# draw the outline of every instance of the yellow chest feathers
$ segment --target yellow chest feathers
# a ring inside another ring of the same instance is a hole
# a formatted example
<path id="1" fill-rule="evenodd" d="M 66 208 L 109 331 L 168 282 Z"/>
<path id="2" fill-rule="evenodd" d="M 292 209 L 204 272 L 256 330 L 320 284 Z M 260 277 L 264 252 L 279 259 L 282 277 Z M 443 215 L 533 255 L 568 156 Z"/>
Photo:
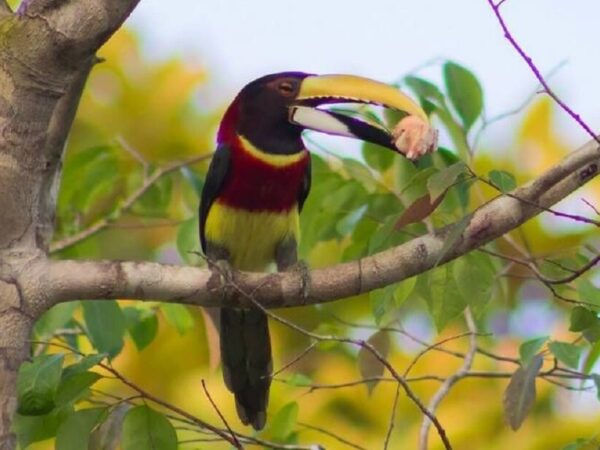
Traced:
<path id="1" fill-rule="evenodd" d="M 224 205 L 217 200 L 211 207 L 206 220 L 205 231 L 206 239 L 215 244 L 222 246 L 228 250 L 230 255 L 230 262 L 235 269 L 250 271 L 263 271 L 267 269 L 268 265 L 274 262 L 276 247 L 280 242 L 289 237 L 299 238 L 299 216 L 297 207 L 294 207 L 287 212 L 252 212 Z"/>

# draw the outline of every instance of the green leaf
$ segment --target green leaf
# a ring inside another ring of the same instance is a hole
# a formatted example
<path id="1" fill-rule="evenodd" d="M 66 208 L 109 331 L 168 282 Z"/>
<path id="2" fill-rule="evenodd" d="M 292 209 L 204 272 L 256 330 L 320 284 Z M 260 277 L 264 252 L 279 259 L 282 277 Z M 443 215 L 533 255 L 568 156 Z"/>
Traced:
<path id="1" fill-rule="evenodd" d="M 536 395 L 536 389 L 535 382 L 537 375 L 542 367 L 543 359 L 541 354 L 534 356 L 530 363 L 526 366 L 519 367 L 513 375 L 505 392 L 503 404 L 505 418 L 513 430 L 517 430 L 521 425 L 528 414 L 535 401 Z"/>
<path id="2" fill-rule="evenodd" d="M 581 331 L 588 329 L 597 324 L 599 320 L 596 314 L 592 311 L 582 306 L 575 306 L 571 312 L 570 321 L 570 325 L 569 330 L 574 332 Z"/>
<path id="3" fill-rule="evenodd" d="M 452 62 L 447 62 L 443 68 L 443 74 L 447 92 L 451 102 L 461 119 L 465 130 L 468 131 L 481 113 L 483 108 L 483 93 L 478 80 L 471 72 L 462 66 Z"/>
<path id="4" fill-rule="evenodd" d="M 89 394 L 89 388 L 103 376 L 95 372 L 83 372 L 81 373 L 76 373 L 62 379 L 56 394 L 56 405 L 61 406 L 76 402 L 82 398 Z"/>
<path id="5" fill-rule="evenodd" d="M 300 373 L 295 373 L 288 379 L 287 383 L 293 386 L 302 387 L 306 387 L 312 385 L 313 383 L 312 379 L 308 376 Z"/>
<path id="6" fill-rule="evenodd" d="M 396 156 L 394 153 L 375 144 L 366 142 L 362 146 L 362 155 L 366 163 L 371 167 L 379 172 L 383 172 L 389 168 L 390 168 L 393 163 Z"/>
<path id="7" fill-rule="evenodd" d="M 299 410 L 299 405 L 295 402 L 288 403 L 279 410 L 272 420 L 270 430 L 275 441 L 282 442 L 286 441 L 292 432 L 296 422 Z"/>
<path id="8" fill-rule="evenodd" d="M 492 297 L 493 290 L 496 277 L 496 272 L 489 256 L 481 253 L 473 252 L 465 255 L 454 262 L 453 267 L 454 280 L 460 293 L 466 302 L 470 306 L 475 318 L 481 318 Z"/>
<path id="9" fill-rule="evenodd" d="M 600 375 L 596 374 L 592 374 L 591 376 L 596 388 L 597 399 L 600 400 Z"/>
<path id="10" fill-rule="evenodd" d="M 383 375 L 385 368 L 383 364 L 379 360 L 370 350 L 364 347 L 361 347 L 358 354 L 358 362 L 359 370 L 363 379 L 377 378 Z M 387 358 L 390 348 L 390 341 L 388 333 L 379 331 L 370 336 L 367 341 L 383 358 Z M 378 383 L 377 381 L 370 381 L 365 384 L 370 395 Z"/>
<path id="11" fill-rule="evenodd" d="M 459 155 L 464 159 L 469 158 L 470 152 L 465 131 L 455 119 L 445 106 L 443 107 L 436 107 L 433 112 L 437 115 L 445 127 L 451 139 L 452 143 L 457 150 Z"/>
<path id="12" fill-rule="evenodd" d="M 78 373 L 82 373 L 87 371 L 98 364 L 104 359 L 109 356 L 105 353 L 95 354 L 87 355 L 83 357 L 77 362 L 71 365 L 66 367 L 63 372 L 62 378 L 64 379 L 70 376 Z"/>
<path id="13" fill-rule="evenodd" d="M 404 78 L 405 84 L 411 89 L 420 97 L 423 99 L 434 100 L 441 105 L 445 103 L 444 95 L 436 85 L 426 80 L 419 77 L 413 76 L 408 76 Z"/>
<path id="14" fill-rule="evenodd" d="M 73 317 L 75 310 L 79 307 L 79 302 L 64 302 L 56 305 L 42 315 L 36 322 L 34 329 L 35 335 L 41 339 L 43 339 L 53 335 L 57 329 L 64 328 Z"/>
<path id="15" fill-rule="evenodd" d="M 56 436 L 56 450 L 80 450 L 88 448 L 89 437 L 91 432 L 97 425 L 103 421 L 107 414 L 108 408 L 104 407 L 98 407 L 79 410 L 70 415 L 59 427 Z"/>
<path id="16" fill-rule="evenodd" d="M 583 372 L 588 375 L 594 368 L 596 363 L 600 357 L 600 341 L 596 341 L 591 347 L 588 353 L 585 358 L 583 366 Z"/>
<path id="17" fill-rule="evenodd" d="M 101 353 L 107 353 L 110 358 L 114 358 L 122 349 L 124 343 L 123 341 L 126 330 L 125 318 L 117 302 L 113 300 L 104 300 L 102 301 L 87 301 L 83 302 L 83 314 L 89 338 L 94 347 Z"/>
<path id="18" fill-rule="evenodd" d="M 37 416 L 24 416 L 19 414 L 15 414 L 13 420 L 12 430 L 17 436 L 20 449 L 26 449 L 30 444 L 51 438 L 55 436 L 59 426 L 72 411 L 71 409 L 54 409 L 49 413 Z"/>
<path id="19" fill-rule="evenodd" d="M 494 185 L 497 188 L 502 192 L 510 192 L 516 188 L 516 181 L 514 175 L 508 172 L 501 170 L 491 170 L 488 175 L 489 179 Z"/>
<path id="20" fill-rule="evenodd" d="M 170 303 L 161 303 L 160 308 L 165 318 L 170 325 L 176 328 L 180 335 L 183 335 L 193 328 L 194 324 L 194 319 L 186 306 L 180 304 Z"/>
<path id="21" fill-rule="evenodd" d="M 552 354 L 560 361 L 569 367 L 576 369 L 578 368 L 581 355 L 582 351 L 581 347 L 574 344 L 563 342 L 553 341 L 549 343 L 548 347 Z"/>
<path id="22" fill-rule="evenodd" d="M 198 174 L 193 170 L 186 166 L 184 166 L 179 169 L 184 178 L 193 188 L 199 199 L 201 196 L 204 185 L 205 180 Z"/>
<path id="23" fill-rule="evenodd" d="M 79 175 L 75 182 L 76 189 L 73 196 L 73 205 L 80 210 L 86 213 L 94 207 L 99 200 L 110 195 L 116 191 L 120 174 L 117 155 L 111 149 L 107 149 L 97 158 L 92 161 Z"/>
<path id="24" fill-rule="evenodd" d="M 444 243 L 440 252 L 437 260 L 435 265 L 437 266 L 443 259 L 453 248 L 455 245 L 461 238 L 464 231 L 469 224 L 470 223 L 471 215 L 466 215 L 461 219 L 450 226 L 445 238 Z"/>
<path id="25" fill-rule="evenodd" d="M 170 421 L 162 414 L 144 405 L 130 409 L 127 413 L 123 422 L 121 445 L 123 450 L 177 450 L 177 435 Z"/>
<path id="26" fill-rule="evenodd" d="M 151 217 L 160 217 L 165 216 L 168 207 L 171 202 L 173 187 L 172 176 L 166 175 L 161 177 L 149 187 L 146 191 L 132 207 L 132 211 L 136 214 Z"/>
<path id="27" fill-rule="evenodd" d="M 600 306 L 600 287 L 596 286 L 589 280 L 585 278 L 580 278 L 577 282 L 577 290 L 581 300 L 585 302 L 594 304 Z"/>
<path id="28" fill-rule="evenodd" d="M 393 295 L 396 308 L 400 307 L 403 303 L 407 300 L 414 290 L 417 280 L 417 276 L 412 277 L 404 280 L 396 284 Z"/>
<path id="29" fill-rule="evenodd" d="M 374 290 L 369 293 L 369 297 L 371 309 L 375 322 L 379 325 L 385 322 L 393 313 L 395 309 L 394 298 L 394 294 L 395 286 L 391 285 L 384 288 Z"/>
<path id="30" fill-rule="evenodd" d="M 433 318 L 438 331 L 442 331 L 445 326 L 453 319 L 463 312 L 467 305 L 457 286 L 453 276 L 453 262 L 437 268 L 419 276 L 417 282 L 417 292 L 426 300 L 430 313 Z"/>
<path id="31" fill-rule="evenodd" d="M 179 254 L 183 261 L 189 264 L 198 264 L 200 261 L 200 257 L 192 252 L 200 252 L 200 244 L 198 235 L 199 229 L 198 217 L 195 216 L 185 221 L 179 226 L 176 239 L 176 246 Z"/>
<path id="32" fill-rule="evenodd" d="M 127 307 L 122 310 L 126 318 L 128 331 L 134 342 L 138 350 L 141 351 L 151 343 L 157 335 L 158 329 L 158 320 L 154 309 L 142 309 L 134 307 Z"/>
<path id="33" fill-rule="evenodd" d="M 378 184 L 376 180 L 371 172 L 365 165 L 358 161 L 354 159 L 347 158 L 343 158 L 342 161 L 344 168 L 352 179 L 358 181 L 367 191 L 371 193 L 375 191 Z"/>
<path id="34" fill-rule="evenodd" d="M 527 366 L 532 360 L 535 355 L 537 355 L 543 346 L 549 338 L 548 336 L 544 336 L 528 340 L 522 343 L 519 348 L 520 361 L 523 366 Z"/>
<path id="35" fill-rule="evenodd" d="M 432 199 L 436 199 L 447 191 L 451 186 L 455 184 L 459 176 L 467 172 L 467 167 L 463 162 L 459 162 L 445 168 L 434 174 L 427 180 L 427 187 L 429 194 Z"/>
<path id="36" fill-rule="evenodd" d="M 61 375 L 64 356 L 63 354 L 54 354 L 52 355 L 41 355 L 34 358 L 32 362 L 24 362 L 19 369 L 17 384 L 18 406 L 18 413 L 22 415 L 42 415 L 51 411 L 55 406 L 55 399 Z"/>

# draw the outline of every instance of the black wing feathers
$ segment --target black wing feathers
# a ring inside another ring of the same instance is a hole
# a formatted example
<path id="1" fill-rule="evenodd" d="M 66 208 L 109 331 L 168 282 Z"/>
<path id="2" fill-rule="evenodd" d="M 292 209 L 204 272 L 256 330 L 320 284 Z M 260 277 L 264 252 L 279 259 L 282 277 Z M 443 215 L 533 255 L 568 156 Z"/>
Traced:
<path id="1" fill-rule="evenodd" d="M 209 210 L 212 204 L 219 194 L 222 188 L 230 166 L 230 148 L 221 144 L 217 149 L 213 157 L 208 170 L 204 186 L 202 192 L 199 213 L 199 225 L 201 245 L 203 252 L 206 252 L 205 225 Z"/>

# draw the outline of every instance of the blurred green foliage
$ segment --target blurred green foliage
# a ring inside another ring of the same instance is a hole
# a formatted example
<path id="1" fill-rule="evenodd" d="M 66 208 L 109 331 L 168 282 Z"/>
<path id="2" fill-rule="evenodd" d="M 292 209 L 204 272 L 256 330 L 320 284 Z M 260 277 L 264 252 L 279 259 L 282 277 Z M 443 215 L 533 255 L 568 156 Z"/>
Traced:
<path id="1" fill-rule="evenodd" d="M 465 330 L 463 311 L 469 306 L 480 333 L 495 333 L 477 338 L 481 346 L 536 368 L 533 374 L 513 363 L 477 358 L 473 371 L 519 372 L 506 395 L 507 417 L 518 432 L 509 431 L 502 416 L 502 393 L 509 380 L 487 378 L 462 381 L 442 404 L 438 414 L 456 448 L 509 449 L 588 448 L 597 429 L 598 411 L 575 414 L 562 406 L 572 398 L 570 393 L 534 377 L 551 366 L 553 358 L 567 367 L 593 373 L 600 351 L 597 273 L 592 271 L 557 290 L 581 305 L 558 302 L 521 265 L 478 251 L 423 274 L 366 295 L 334 303 L 276 312 L 306 329 L 320 334 L 358 337 L 371 343 L 402 373 L 423 347 L 385 326 L 408 331 L 428 342 L 458 335 Z M 173 170 L 157 178 L 140 197 L 129 201 L 161 167 L 212 151 L 214 133 L 221 111 L 209 111 L 197 98 L 197 90 L 206 80 L 205 70 L 177 60 L 149 62 L 141 55 L 135 37 L 122 29 L 99 53 L 107 60 L 96 67 L 89 79 L 68 145 L 57 211 L 56 258 L 145 259 L 200 265 L 196 212 L 207 160 Z M 568 148 L 553 134 L 549 102 L 533 104 L 516 136 L 514 150 L 496 153 L 473 148 L 475 134 L 486 124 L 483 89 L 472 72 L 452 61 L 442 65 L 443 88 L 413 74 L 404 79 L 401 87 L 410 90 L 445 133 L 446 147 L 414 164 L 372 144 L 364 144 L 361 159 L 337 156 L 314 146 L 312 192 L 303 210 L 301 253 L 313 268 L 353 260 L 399 245 L 431 229 L 454 224 L 445 247 L 446 251 L 461 235 L 469 211 L 540 172 L 563 155 Z M 215 370 L 216 339 L 213 328 L 198 311 L 176 304 L 88 301 L 60 305 L 45 314 L 35 327 L 35 359 L 21 368 L 19 382 L 19 412 L 15 426 L 21 448 L 81 449 L 90 434 L 102 432 L 120 398 L 130 398 L 133 392 L 105 371 L 108 363 L 149 392 L 216 425 L 223 425 L 201 390 L 200 379 L 206 379 L 212 396 L 226 418 L 234 417 L 232 400 Z M 324 341 L 276 379 L 273 387 L 268 428 L 257 436 L 280 443 L 321 442 L 328 448 L 340 448 L 341 443 L 309 426 L 322 427 L 366 448 L 378 448 L 385 438 L 395 390 L 394 383 L 384 382 L 325 390 L 310 386 L 349 382 L 386 374 L 380 361 L 350 345 Z M 593 227 L 558 229 L 537 218 L 485 249 L 536 263 L 543 276 L 561 278 L 592 258 Z M 127 410 L 122 423 L 122 449 L 161 449 L 194 448 L 198 434 L 177 425 L 160 405 L 147 406 L 132 398 L 137 405 Z M 390 448 L 414 448 L 422 418 L 415 406 L 401 394 Z M 310 338 L 273 322 L 275 370 L 310 345 Z M 463 359 L 432 351 L 422 355 L 410 375 L 445 377 L 457 370 Z M 513 326 L 527 320 L 521 306 L 534 307 L 545 330 Z M 411 384 L 418 396 L 428 399 L 438 387 L 435 380 Z M 467 340 L 454 339 L 445 346 L 455 352 L 467 350 Z M 598 182 L 586 191 L 587 200 L 598 201 Z M 397 119 L 386 114 L 378 120 L 392 127 Z M 432 434 L 431 449 L 442 448 L 437 438 Z M 86 237 L 65 245 L 66 240 L 82 233 Z M 227 443 L 211 443 L 211 448 L 229 448 Z"/>

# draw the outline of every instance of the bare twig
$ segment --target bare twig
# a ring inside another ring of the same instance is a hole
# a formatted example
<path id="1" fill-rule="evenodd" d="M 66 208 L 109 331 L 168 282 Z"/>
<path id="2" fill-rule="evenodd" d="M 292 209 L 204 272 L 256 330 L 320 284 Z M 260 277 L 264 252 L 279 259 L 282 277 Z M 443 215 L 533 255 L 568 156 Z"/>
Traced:
<path id="1" fill-rule="evenodd" d="M 149 168 L 150 168 L 148 160 L 134 147 L 127 142 L 123 136 L 119 135 L 116 139 L 116 141 L 122 149 L 126 151 L 130 155 L 142 166 L 144 178 L 147 178 L 149 174 Z"/>
<path id="2" fill-rule="evenodd" d="M 465 356 L 464 361 L 460 369 L 455 373 L 446 379 L 440 387 L 429 403 L 428 408 L 431 411 L 435 411 L 441 402 L 447 395 L 454 384 L 464 377 L 470 370 L 474 360 L 477 348 L 476 335 L 475 337 L 476 329 L 475 324 L 470 310 L 467 308 L 464 315 L 470 335 L 469 346 L 469 350 Z M 428 450 L 428 436 L 431 423 L 429 419 L 424 417 L 420 432 L 419 447 L 420 450 Z"/>
<path id="3" fill-rule="evenodd" d="M 588 206 L 598 215 L 600 216 L 600 210 L 597 208 L 590 202 L 584 198 L 580 199 Z"/>
<path id="4" fill-rule="evenodd" d="M 600 140 L 596 134 L 581 117 L 557 96 L 551 88 L 530 56 L 525 51 L 513 36 L 505 22 L 499 8 L 506 0 L 502 0 L 495 4 L 493 0 L 487 0 L 492 9 L 504 33 L 505 38 L 510 42 L 513 47 L 526 63 L 543 87 L 545 92 L 570 116 L 597 142 L 600 143 Z"/>
<path id="5" fill-rule="evenodd" d="M 352 442 L 351 442 L 344 438 L 334 433 L 329 430 L 316 426 L 308 424 L 301 422 L 296 423 L 301 427 L 312 430 L 316 431 L 325 435 L 333 438 L 339 442 L 345 445 L 358 450 L 367 450 L 367 449 Z"/>
<path id="6" fill-rule="evenodd" d="M 473 338 L 473 333 L 469 332 L 462 333 L 458 335 L 449 337 L 428 346 L 417 354 L 410 363 L 405 370 L 404 375 L 406 377 L 422 356 L 423 357 L 427 353 L 432 350 L 434 350 L 440 347 L 444 344 L 451 341 L 464 337 L 468 336 Z M 465 358 L 465 355 L 461 354 L 461 358 Z"/>
<path id="7" fill-rule="evenodd" d="M 213 153 L 206 153 L 183 161 L 175 162 L 158 169 L 146 178 L 140 187 L 130 194 L 110 217 L 105 217 L 87 228 L 71 236 L 69 236 L 53 243 L 50 247 L 50 253 L 55 253 L 72 246 L 96 234 L 111 225 L 115 221 L 114 217 L 119 217 L 130 209 L 142 196 L 151 187 L 161 178 L 185 166 L 195 164 L 211 157 Z"/>
<path id="8" fill-rule="evenodd" d="M 223 423 L 226 428 L 229 432 L 231 436 L 232 441 L 232 445 L 236 448 L 242 450 L 243 448 L 242 444 L 239 441 L 236 435 L 229 425 L 227 421 L 213 400 L 206 386 L 205 380 L 202 378 L 201 383 L 206 396 Z"/>
<path id="9" fill-rule="evenodd" d="M 492 125 L 507 118 L 521 113 L 539 93 L 540 86 L 539 83 L 520 105 L 510 110 L 501 113 L 488 119 L 484 117 L 481 125 L 475 134 L 473 141 L 472 147 L 475 151 L 479 145 L 479 142 L 484 132 Z M 544 78 L 549 79 L 565 65 L 567 61 L 562 61 L 549 71 Z"/>
<path id="10" fill-rule="evenodd" d="M 394 426 L 396 412 L 399 398 L 400 388 L 400 384 L 398 384 L 395 391 L 395 394 L 390 415 L 388 427 L 384 443 L 384 450 L 387 450 L 390 442 L 392 433 Z"/>
<path id="11" fill-rule="evenodd" d="M 274 377 L 281 373 L 293 365 L 304 357 L 314 349 L 318 343 L 317 341 L 314 341 L 306 348 L 290 361 L 276 371 L 274 371 L 271 375 L 271 377 Z"/>

